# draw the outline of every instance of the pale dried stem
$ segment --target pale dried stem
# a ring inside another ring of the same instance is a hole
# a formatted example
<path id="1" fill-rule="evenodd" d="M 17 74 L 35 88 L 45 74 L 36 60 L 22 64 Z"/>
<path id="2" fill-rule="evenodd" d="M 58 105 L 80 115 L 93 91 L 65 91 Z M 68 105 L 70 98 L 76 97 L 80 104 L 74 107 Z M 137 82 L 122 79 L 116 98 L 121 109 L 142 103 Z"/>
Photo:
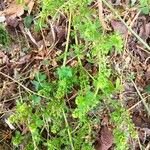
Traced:
<path id="1" fill-rule="evenodd" d="M 97 0 L 98 7 L 99 15 L 99 19 L 102 26 L 104 30 L 108 30 L 107 26 L 104 20 L 103 9 L 103 5 L 101 0 Z"/>

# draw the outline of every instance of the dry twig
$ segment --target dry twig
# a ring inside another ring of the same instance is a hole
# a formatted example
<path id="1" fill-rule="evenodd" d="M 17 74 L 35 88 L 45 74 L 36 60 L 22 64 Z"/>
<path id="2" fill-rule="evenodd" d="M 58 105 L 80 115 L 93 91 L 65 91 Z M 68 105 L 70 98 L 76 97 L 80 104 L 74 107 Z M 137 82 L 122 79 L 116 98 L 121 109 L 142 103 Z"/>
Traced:
<path id="1" fill-rule="evenodd" d="M 104 30 L 108 30 L 107 26 L 104 20 L 103 9 L 102 1 L 101 0 L 97 0 L 99 13 L 99 19 L 102 26 Z"/>

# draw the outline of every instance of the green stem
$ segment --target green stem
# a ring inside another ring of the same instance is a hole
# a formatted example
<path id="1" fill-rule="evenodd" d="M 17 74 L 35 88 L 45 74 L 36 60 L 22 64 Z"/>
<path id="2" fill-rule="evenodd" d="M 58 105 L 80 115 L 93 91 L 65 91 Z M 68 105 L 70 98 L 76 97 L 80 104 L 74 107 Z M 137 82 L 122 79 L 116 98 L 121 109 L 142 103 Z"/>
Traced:
<path id="1" fill-rule="evenodd" d="M 67 129 L 70 143 L 71 147 L 72 150 L 74 150 L 74 146 L 73 145 L 71 133 L 69 129 L 69 125 L 67 120 L 66 115 L 64 111 L 65 110 L 61 110 L 63 111 L 63 114 L 65 122 Z"/>

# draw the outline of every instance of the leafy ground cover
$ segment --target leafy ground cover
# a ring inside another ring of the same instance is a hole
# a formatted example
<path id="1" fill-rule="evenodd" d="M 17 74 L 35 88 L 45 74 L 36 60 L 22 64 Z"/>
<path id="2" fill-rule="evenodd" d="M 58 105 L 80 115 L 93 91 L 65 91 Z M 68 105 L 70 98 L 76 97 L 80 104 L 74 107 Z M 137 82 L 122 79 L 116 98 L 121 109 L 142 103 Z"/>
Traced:
<path id="1" fill-rule="evenodd" d="M 1 24 L 0 29 L 0 96 L 1 131 L 0 138 L 0 149 L 27 150 L 104 150 L 113 149 L 117 150 L 142 149 L 150 149 L 150 121 L 149 117 L 150 113 L 149 104 L 150 82 L 150 49 L 149 45 L 150 41 L 150 33 L 149 0 L 114 1 L 96 0 L 40 0 L 36 1 L 30 0 L 15 0 L 13 1 L 1 1 L 0 6 L 0 20 Z"/>

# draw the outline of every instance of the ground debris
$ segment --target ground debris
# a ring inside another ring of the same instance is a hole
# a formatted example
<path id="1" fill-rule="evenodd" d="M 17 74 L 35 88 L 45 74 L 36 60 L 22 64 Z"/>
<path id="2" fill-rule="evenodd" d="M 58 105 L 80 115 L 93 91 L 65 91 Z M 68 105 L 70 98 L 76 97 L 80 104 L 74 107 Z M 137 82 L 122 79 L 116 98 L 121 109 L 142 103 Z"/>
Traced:
<path id="1" fill-rule="evenodd" d="M 105 126 L 103 127 L 102 127 L 100 131 L 100 135 L 98 143 L 96 150 L 108 150 L 113 144 L 113 136 L 111 131 L 109 130 L 111 129 L 107 129 L 109 128 Z"/>
<path id="2" fill-rule="evenodd" d="M 127 30 L 128 31 L 126 26 L 120 21 L 114 20 L 113 21 L 112 19 L 111 24 L 114 30 L 115 31 L 120 33 L 124 36 L 128 35 L 127 34 Z"/>

